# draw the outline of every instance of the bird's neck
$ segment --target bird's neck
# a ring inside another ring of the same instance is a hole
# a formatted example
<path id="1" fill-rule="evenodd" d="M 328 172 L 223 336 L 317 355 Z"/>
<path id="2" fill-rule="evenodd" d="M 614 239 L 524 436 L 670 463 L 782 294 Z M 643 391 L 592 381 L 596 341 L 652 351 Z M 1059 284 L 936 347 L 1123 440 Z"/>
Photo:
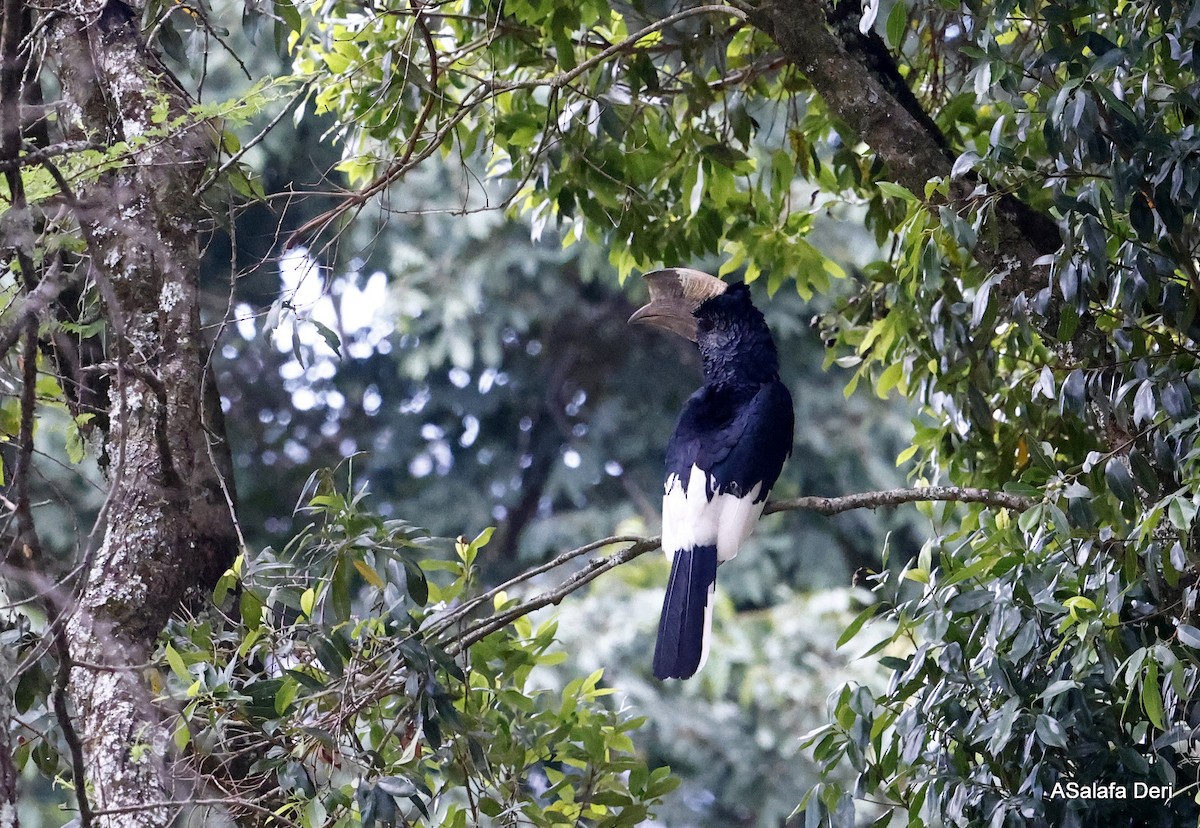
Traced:
<path id="1" fill-rule="evenodd" d="M 700 344 L 706 385 L 720 387 L 757 386 L 778 379 L 778 353 L 768 330 L 762 325 L 734 331 L 720 341 Z"/>

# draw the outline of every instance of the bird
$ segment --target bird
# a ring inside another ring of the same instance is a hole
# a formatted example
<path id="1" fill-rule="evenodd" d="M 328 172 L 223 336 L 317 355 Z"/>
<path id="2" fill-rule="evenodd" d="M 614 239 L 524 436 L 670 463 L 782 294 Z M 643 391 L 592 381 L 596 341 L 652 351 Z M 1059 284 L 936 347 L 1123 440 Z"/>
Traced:
<path id="1" fill-rule="evenodd" d="M 645 274 L 651 301 L 634 312 L 628 323 L 658 326 L 696 343 L 702 360 L 704 384 L 687 399 L 667 445 L 661 544 L 672 564 L 653 654 L 653 673 L 659 680 L 691 678 L 703 665 L 708 654 L 717 567 L 733 558 L 753 531 L 793 445 L 794 419 L 792 396 L 780 378 L 778 352 L 762 313 L 754 306 L 746 283 L 730 284 L 702 271 L 674 266 Z"/>

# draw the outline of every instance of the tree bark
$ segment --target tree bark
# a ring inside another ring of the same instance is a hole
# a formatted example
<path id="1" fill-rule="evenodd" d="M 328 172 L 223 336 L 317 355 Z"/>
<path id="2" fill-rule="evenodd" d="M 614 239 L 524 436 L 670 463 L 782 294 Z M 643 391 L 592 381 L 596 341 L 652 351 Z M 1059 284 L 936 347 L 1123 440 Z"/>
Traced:
<path id="1" fill-rule="evenodd" d="M 168 738 L 135 665 L 148 661 L 158 633 L 189 592 L 209 589 L 237 552 L 236 533 L 216 459 L 228 448 L 209 437 L 223 432 L 203 405 L 205 387 L 204 350 L 200 334 L 198 288 L 199 239 L 204 211 L 193 194 L 209 159 L 214 134 L 209 124 L 189 122 L 164 130 L 163 124 L 186 114 L 187 96 L 143 44 L 134 12 L 121 2 L 80 3 L 61 0 L 52 3 L 49 54 L 58 71 L 67 126 L 101 147 L 128 140 L 133 148 L 130 161 L 97 183 L 67 197 L 87 241 L 91 272 L 103 299 L 116 354 L 109 410 L 112 468 L 103 539 L 84 567 L 78 600 L 65 628 L 72 663 L 70 692 L 83 747 L 88 793 L 97 826 L 157 826 L 169 824 L 175 812 L 155 804 L 174 800 Z"/>
<path id="2" fill-rule="evenodd" d="M 14 715 L 12 693 L 13 689 L 6 680 L 0 683 L 0 828 L 19 828 L 17 789 L 17 774 L 13 758 L 13 748 L 10 737 L 8 723 Z M 4 652 L 0 651 L 0 663 L 8 665 Z"/>
<path id="3" fill-rule="evenodd" d="M 805 75 L 831 112 L 853 130 L 886 164 L 890 178 L 923 199 L 927 181 L 951 177 L 955 156 L 945 138 L 906 85 L 884 43 L 873 33 L 862 35 L 849 15 L 827 9 L 821 0 L 765 0 L 752 15 L 752 21 L 778 44 L 787 58 Z M 1053 221 L 1010 195 L 998 196 L 977 176 L 969 174 L 950 180 L 949 205 L 959 211 L 989 195 L 998 199 L 989 235 L 982 235 L 973 253 L 977 261 L 991 273 L 1003 274 L 996 295 L 1009 300 L 1023 292 L 1035 293 L 1048 285 L 1049 267 L 1037 261 L 1060 248 L 1060 236 Z M 842 0 L 837 9 L 858 5 Z"/>

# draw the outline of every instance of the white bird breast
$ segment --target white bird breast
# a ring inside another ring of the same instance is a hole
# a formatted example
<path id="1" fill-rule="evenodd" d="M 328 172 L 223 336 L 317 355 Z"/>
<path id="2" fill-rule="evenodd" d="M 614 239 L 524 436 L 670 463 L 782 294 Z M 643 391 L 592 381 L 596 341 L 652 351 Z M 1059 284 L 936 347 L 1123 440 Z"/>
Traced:
<path id="1" fill-rule="evenodd" d="M 765 500 L 755 503 L 762 486 L 761 481 L 741 496 L 719 492 L 706 472 L 693 464 L 685 491 L 679 475 L 668 475 L 663 502 L 662 546 L 670 560 L 677 551 L 696 547 L 717 545 L 718 561 L 723 562 L 734 558 L 745 541 L 752 533 L 765 505 Z M 710 501 L 708 493 L 711 488 L 715 493 Z"/>

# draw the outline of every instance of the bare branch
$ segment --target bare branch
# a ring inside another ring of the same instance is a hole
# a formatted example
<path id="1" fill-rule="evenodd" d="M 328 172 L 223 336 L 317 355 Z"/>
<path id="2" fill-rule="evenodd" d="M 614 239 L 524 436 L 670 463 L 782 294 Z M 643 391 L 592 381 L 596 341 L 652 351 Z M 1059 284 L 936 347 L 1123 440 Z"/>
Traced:
<path id="1" fill-rule="evenodd" d="M 614 544 L 643 542 L 647 539 L 635 536 L 614 536 L 595 541 L 560 554 L 551 560 L 527 570 L 499 585 L 455 608 L 451 614 L 431 625 L 426 634 L 432 636 L 437 635 L 464 619 L 476 607 L 490 602 L 500 593 L 506 591 L 519 584 L 581 556 Z"/>
<path id="2" fill-rule="evenodd" d="M 656 536 L 637 540 L 629 546 L 605 558 L 593 559 L 583 568 L 552 589 L 539 594 L 505 611 L 478 622 L 467 629 L 447 647 L 447 652 L 456 655 L 484 638 L 515 620 L 543 607 L 560 602 L 563 598 L 595 579 L 600 575 L 645 553 L 660 548 L 661 538 Z"/>
<path id="3" fill-rule="evenodd" d="M 64 141 L 47 147 L 33 150 L 14 158 L 0 158 L 0 172 L 14 172 L 23 167 L 39 165 L 50 159 L 90 149 L 100 149 L 99 145 L 86 141 Z"/>
<path id="4" fill-rule="evenodd" d="M 189 807 L 230 807 L 243 808 L 268 818 L 276 823 L 294 828 L 299 828 L 298 824 L 273 810 L 244 798 L 221 798 L 213 797 L 140 803 L 135 805 L 107 808 L 94 812 L 98 816 L 112 816 L 145 812 L 145 811 L 169 809 L 179 811 Z"/>
<path id="5" fill-rule="evenodd" d="M 69 279 L 64 277 L 60 258 L 56 256 L 36 287 L 24 296 L 19 306 L 8 311 L 13 319 L 0 329 L 0 356 L 7 354 L 21 336 L 30 320 L 37 321 L 55 301 L 69 283 Z"/>
<path id="6" fill-rule="evenodd" d="M 33 517 L 29 494 L 34 446 L 34 425 L 37 402 L 36 395 L 38 344 L 38 321 L 35 315 L 24 315 L 24 352 L 22 356 L 22 387 L 20 397 L 20 418 L 17 459 L 13 479 L 16 501 L 13 507 L 19 528 L 8 557 L 31 569 L 42 563 L 42 549 Z M 68 644 L 64 630 L 63 608 L 49 594 L 42 604 L 50 621 L 50 635 L 59 663 L 52 699 L 54 713 L 69 750 L 77 800 L 82 828 L 91 828 L 93 823 L 88 794 L 82 743 L 67 705 L 67 691 L 71 667 Z"/>
<path id="7" fill-rule="evenodd" d="M 34 447 L 34 421 L 37 401 L 36 400 L 38 325 L 36 318 L 28 317 L 25 322 L 24 339 L 24 352 L 22 362 L 22 387 L 20 397 L 20 413 L 17 460 L 13 476 L 18 534 L 14 542 L 17 556 L 30 561 L 41 560 L 41 547 L 32 514 L 29 496 L 29 485 L 32 475 L 31 466 Z"/>
<path id="8" fill-rule="evenodd" d="M 830 110 L 865 142 L 887 165 L 891 178 L 921 198 L 927 181 L 951 177 L 955 153 L 906 85 L 888 50 L 876 34 L 860 35 L 856 26 L 831 27 L 829 6 L 820 0 L 766 0 L 751 15 L 751 21 L 775 41 L 790 61 L 804 74 Z M 973 175 L 952 179 L 949 201 L 958 210 L 984 199 L 995 199 L 994 235 L 980 241 L 972 253 L 979 263 L 992 272 L 1005 274 L 996 294 L 1011 299 L 1022 291 L 1037 291 L 1046 285 L 1048 269 L 1042 257 L 1057 250 L 1061 243 L 1054 222 L 1013 197 L 1000 195 Z M 842 29 L 850 29 L 853 42 L 842 35 Z"/>
<path id="9" fill-rule="evenodd" d="M 64 619 L 61 614 L 53 620 L 52 633 L 55 651 L 59 663 L 55 679 L 52 701 L 55 717 L 69 749 L 70 759 L 81 828 L 91 828 L 94 823 L 88 790 L 86 769 L 83 745 L 68 705 L 67 695 L 73 663 L 70 658 L 69 646 L 64 628 Z"/>

